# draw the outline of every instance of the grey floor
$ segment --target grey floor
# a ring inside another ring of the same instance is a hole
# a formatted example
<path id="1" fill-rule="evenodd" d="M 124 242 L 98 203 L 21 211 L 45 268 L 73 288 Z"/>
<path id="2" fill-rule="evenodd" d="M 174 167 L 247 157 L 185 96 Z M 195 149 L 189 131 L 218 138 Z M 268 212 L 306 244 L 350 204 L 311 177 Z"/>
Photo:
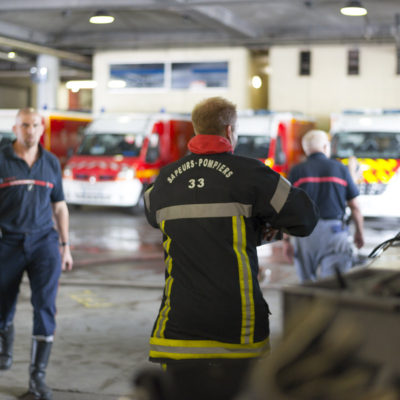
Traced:
<path id="1" fill-rule="evenodd" d="M 54 391 L 54 400 L 135 399 L 132 387 L 132 378 L 137 371 L 150 366 L 147 358 L 149 334 L 160 303 L 163 285 L 164 271 L 159 233 L 147 225 L 142 216 L 134 217 L 116 212 L 83 210 L 71 213 L 71 236 L 75 266 L 74 271 L 62 274 L 57 303 L 57 331 L 47 375 L 47 383 Z M 14 364 L 11 370 L 0 372 L 0 400 L 16 399 L 23 395 L 27 390 L 32 315 L 29 284 L 25 278 L 21 287 L 15 323 L 16 332 Z M 271 321 L 272 343 L 280 337 L 282 315 L 281 288 L 298 282 L 292 267 L 283 260 L 278 243 L 260 248 L 259 257 L 263 273 L 260 277 L 264 295 L 272 311 Z"/>

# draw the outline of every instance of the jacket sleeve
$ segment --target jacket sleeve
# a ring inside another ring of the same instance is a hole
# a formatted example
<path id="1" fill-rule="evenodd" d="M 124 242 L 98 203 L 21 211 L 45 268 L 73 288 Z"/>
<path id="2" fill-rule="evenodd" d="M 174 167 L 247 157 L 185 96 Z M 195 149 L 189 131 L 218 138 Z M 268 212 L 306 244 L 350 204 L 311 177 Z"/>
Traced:
<path id="1" fill-rule="evenodd" d="M 282 208 L 277 214 L 274 222 L 273 223 L 274 227 L 281 229 L 284 232 L 294 236 L 307 236 L 311 234 L 319 218 L 319 209 L 304 190 L 291 186 L 285 203 Z"/>
<path id="2" fill-rule="evenodd" d="M 319 218 L 319 212 L 318 208 L 305 191 L 299 188 L 292 186 L 290 182 L 282 176 L 270 170 L 269 175 L 270 181 L 269 188 L 273 187 L 273 190 L 269 189 L 269 193 L 267 197 L 270 201 L 267 201 L 271 211 L 270 218 L 267 214 L 267 220 L 273 228 L 277 229 L 294 236 L 308 236 L 313 230 Z"/>
<path id="3" fill-rule="evenodd" d="M 154 187 L 153 185 L 150 185 L 147 189 L 144 194 L 145 212 L 146 218 L 150 225 L 158 229 L 158 225 L 156 220 L 156 216 L 155 211 L 153 206 L 152 208 L 151 195 L 152 191 Z"/>

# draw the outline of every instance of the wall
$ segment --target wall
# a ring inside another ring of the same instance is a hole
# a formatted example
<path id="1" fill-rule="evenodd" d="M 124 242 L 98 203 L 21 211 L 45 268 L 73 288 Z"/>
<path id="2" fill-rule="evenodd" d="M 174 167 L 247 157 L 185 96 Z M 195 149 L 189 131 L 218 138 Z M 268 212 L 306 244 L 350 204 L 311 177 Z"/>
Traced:
<path id="1" fill-rule="evenodd" d="M 0 86 L 0 109 L 13 109 L 25 107 L 30 106 L 30 100 L 31 94 L 29 88 L 19 87 L 14 87 Z"/>
<path id="2" fill-rule="evenodd" d="M 238 108 L 250 108 L 249 78 L 250 70 L 250 55 L 247 49 L 241 48 L 187 48 L 181 49 L 116 51 L 98 52 L 94 55 L 93 68 L 93 75 L 98 84 L 93 94 L 93 112 L 98 112 L 103 109 L 107 112 L 154 112 L 163 109 L 170 112 L 190 112 L 195 104 L 203 98 L 213 96 L 223 96 L 237 104 Z M 151 90 L 141 89 L 108 89 L 107 84 L 109 77 L 109 64 L 128 63 L 165 62 L 163 61 L 188 62 L 215 61 L 228 61 L 229 65 L 228 88 L 212 88 L 184 90 L 177 90 L 155 89 Z"/>
<path id="3" fill-rule="evenodd" d="M 269 82 L 269 100 L 271 109 L 302 111 L 315 117 L 319 125 L 326 130 L 329 126 L 329 117 L 331 112 L 336 112 L 350 108 L 400 108 L 400 76 L 395 74 L 396 64 L 396 49 L 394 45 L 365 45 L 356 47 L 347 45 L 316 45 L 314 46 L 293 46 L 271 47 L 270 52 L 270 64 L 271 70 Z M 347 76 L 347 51 L 353 48 L 359 48 L 360 54 L 360 74 L 356 76 Z M 311 76 L 299 76 L 299 54 L 300 50 L 311 50 Z"/>

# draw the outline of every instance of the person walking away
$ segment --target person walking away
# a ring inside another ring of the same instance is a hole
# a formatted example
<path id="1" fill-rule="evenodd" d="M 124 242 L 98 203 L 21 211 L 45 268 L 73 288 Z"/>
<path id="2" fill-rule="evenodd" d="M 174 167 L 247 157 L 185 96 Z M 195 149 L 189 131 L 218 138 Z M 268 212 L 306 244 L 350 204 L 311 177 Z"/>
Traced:
<path id="1" fill-rule="evenodd" d="M 359 193 L 347 167 L 338 161 L 330 158 L 330 141 L 327 133 L 320 130 L 313 130 L 306 133 L 302 139 L 302 146 L 307 157 L 305 161 L 293 167 L 289 174 L 289 179 L 293 186 L 301 188 L 308 193 L 320 210 L 320 219 L 312 234 L 304 238 L 294 238 L 291 244 L 288 235 L 284 235 L 283 251 L 289 261 L 294 262 L 297 274 L 301 282 L 314 281 L 319 277 L 323 278 L 333 275 L 336 269 L 343 274 L 352 267 L 352 245 L 348 239 L 349 234 L 347 225 L 344 221 L 346 206 L 350 208 L 351 218 L 354 223 L 354 244 L 359 249 L 364 245 L 363 224 L 363 218 L 357 200 Z"/>
<path id="2" fill-rule="evenodd" d="M 13 320 L 15 314 L 19 288 L 24 272 L 28 275 L 31 291 L 31 301 L 33 308 L 33 330 L 30 369 L 29 392 L 35 399 L 52 400 L 52 392 L 45 383 L 45 374 L 50 355 L 55 329 L 56 297 L 61 270 L 71 270 L 73 263 L 68 240 L 69 218 L 68 210 L 63 194 L 60 165 L 56 157 L 44 149 L 39 142 L 44 130 L 43 121 L 38 112 L 31 108 L 25 108 L 18 111 L 13 129 L 16 140 L 0 149 L 0 330 L 0 369 L 6 370 L 12 367 L 14 332 Z"/>
<path id="3" fill-rule="evenodd" d="M 195 134 L 188 144 L 190 153 L 180 160 L 164 167 L 154 183 L 145 193 L 145 211 L 149 223 L 162 231 L 166 271 L 165 288 L 159 312 L 150 337 L 150 361 L 164 365 L 176 384 L 174 400 L 181 399 L 229 399 L 238 390 L 250 361 L 267 353 L 269 349 L 269 307 L 264 299 L 257 279 L 258 263 L 256 246 L 260 243 L 266 224 L 277 230 L 282 230 L 293 235 L 305 236 L 311 233 L 318 219 L 318 210 L 305 192 L 292 186 L 286 179 L 257 160 L 232 154 L 236 141 L 235 125 L 237 117 L 236 106 L 224 98 L 212 97 L 202 101 L 193 109 L 192 118 Z"/>

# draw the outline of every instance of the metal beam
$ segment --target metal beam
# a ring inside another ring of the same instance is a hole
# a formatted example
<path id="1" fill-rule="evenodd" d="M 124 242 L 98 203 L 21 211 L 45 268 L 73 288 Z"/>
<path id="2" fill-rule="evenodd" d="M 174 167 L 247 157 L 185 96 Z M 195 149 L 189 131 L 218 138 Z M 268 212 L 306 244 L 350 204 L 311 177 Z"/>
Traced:
<path id="1" fill-rule="evenodd" d="M 37 31 L 33 31 L 32 29 L 28 29 L 20 25 L 13 24 L 0 20 L 0 35 L 4 35 L 6 36 L 15 38 L 19 40 L 26 40 L 30 41 L 43 43 L 49 40 L 49 38 L 47 35 Z"/>
<path id="2" fill-rule="evenodd" d="M 12 39 L 6 37 L 0 36 L 0 45 L 6 46 L 10 47 L 15 50 L 21 50 L 28 53 L 39 54 L 45 54 L 54 56 L 63 59 L 76 62 L 82 64 L 91 65 L 91 59 L 85 56 L 70 52 L 56 49 L 44 46 Z"/>
<path id="3" fill-rule="evenodd" d="M 163 9 L 176 6 L 178 4 L 179 8 L 199 6 L 226 5 L 235 5 L 240 4 L 244 5 L 255 4 L 265 4 L 266 0 L 185 0 L 180 4 L 173 0 L 84 0 L 42 0 L 38 1 L 28 0 L 0 0 L 0 7 L 1 11 L 11 11 L 34 10 L 42 11 L 45 10 L 79 10 L 88 9 L 92 10 L 103 9 L 138 9 Z M 280 0 L 273 0 L 272 3 L 279 3 Z"/>
<path id="4" fill-rule="evenodd" d="M 215 23 L 217 27 L 222 28 L 229 31 L 237 34 L 238 33 L 246 37 L 254 38 L 258 36 L 259 32 L 252 26 L 243 20 L 239 18 L 233 13 L 229 10 L 224 7 L 218 6 L 196 6 L 189 9 L 189 14 L 192 18 L 194 13 L 190 11 L 192 10 L 199 15 L 209 19 Z"/>
<path id="5" fill-rule="evenodd" d="M 255 38 L 238 37 L 234 38 L 225 32 L 215 33 L 216 32 L 199 31 L 185 32 L 184 36 L 180 33 L 133 33 L 135 32 L 126 33 L 122 32 L 109 34 L 105 37 L 100 33 L 95 33 L 85 34 L 84 46 L 92 46 L 96 50 L 125 49 L 152 48 L 161 48 L 181 46 L 245 46 L 249 47 L 254 46 L 262 46 L 267 47 L 274 44 L 300 44 L 305 42 L 310 43 L 329 43 L 366 42 L 363 30 L 355 29 L 337 34 L 337 31 L 332 28 L 321 27 L 309 30 L 306 40 L 297 29 L 281 29 L 278 36 L 273 29 Z M 79 46 L 79 38 L 82 36 L 78 33 L 74 34 L 71 33 L 62 37 L 56 44 L 59 47 Z M 393 43 L 394 39 L 390 32 L 380 29 L 374 37 L 368 40 L 368 43 Z"/>

